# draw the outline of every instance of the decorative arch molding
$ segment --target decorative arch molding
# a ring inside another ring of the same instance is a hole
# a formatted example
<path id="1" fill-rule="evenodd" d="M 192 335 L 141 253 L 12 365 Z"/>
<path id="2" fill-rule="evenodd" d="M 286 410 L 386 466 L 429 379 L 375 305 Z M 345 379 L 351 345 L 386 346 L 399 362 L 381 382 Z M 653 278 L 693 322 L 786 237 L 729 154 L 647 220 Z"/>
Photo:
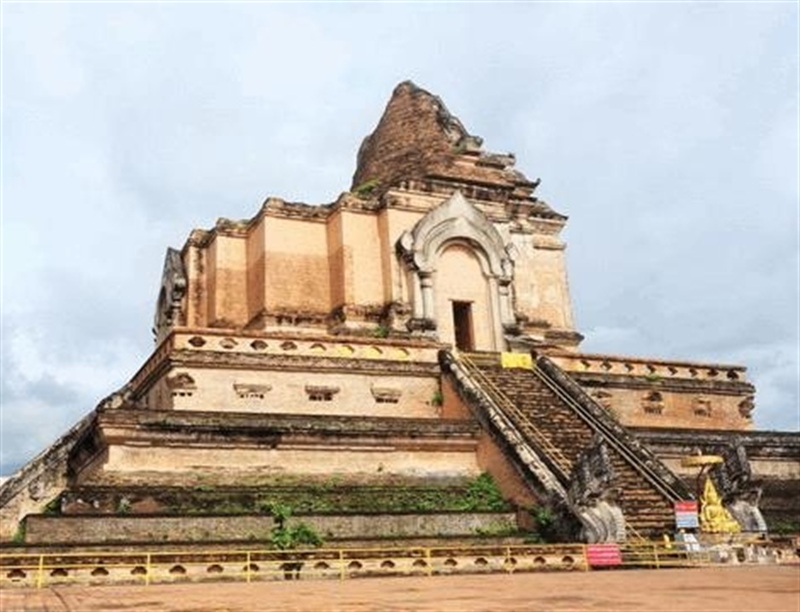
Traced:
<path id="1" fill-rule="evenodd" d="M 490 285 L 498 316 L 495 322 L 498 329 L 511 332 L 517 328 L 511 302 L 510 287 L 513 279 L 516 250 L 512 243 L 506 244 L 498 231 L 482 212 L 466 200 L 457 190 L 451 197 L 429 212 L 409 231 L 405 231 L 397 241 L 396 250 L 408 273 L 412 307 L 412 317 L 408 325 L 411 330 L 423 331 L 436 329 L 435 299 L 433 277 L 439 257 L 444 250 L 454 244 L 466 245 L 473 250 Z"/>

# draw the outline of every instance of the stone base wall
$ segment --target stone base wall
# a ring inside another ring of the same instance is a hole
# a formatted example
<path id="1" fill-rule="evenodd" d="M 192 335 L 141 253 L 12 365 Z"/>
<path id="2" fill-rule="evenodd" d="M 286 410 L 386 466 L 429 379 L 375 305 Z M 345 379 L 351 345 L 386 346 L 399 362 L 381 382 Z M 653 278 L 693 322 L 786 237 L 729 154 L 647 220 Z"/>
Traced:
<path id="1" fill-rule="evenodd" d="M 27 544 L 68 544 L 91 543 L 227 541 L 250 541 L 267 539 L 275 520 L 269 516 L 128 516 L 89 515 L 57 517 L 30 515 L 25 520 Z M 495 533 L 517 529 L 515 513 L 449 513 L 445 514 L 414 514 L 298 516 L 290 519 L 289 524 L 303 522 L 313 528 L 324 539 L 460 536 L 474 536 L 482 532 Z"/>
<path id="2" fill-rule="evenodd" d="M 249 369 L 207 369 L 184 367 L 177 369 L 153 388 L 154 395 L 160 399 L 153 404 L 163 409 L 215 411 L 238 413 L 245 412 L 312 415 L 316 414 L 411 418 L 435 418 L 440 415 L 431 402 L 438 388 L 438 381 L 435 376 L 393 376 L 389 369 L 381 374 L 368 374 L 325 371 L 289 372 Z M 169 391 L 169 381 L 180 377 L 192 379 L 193 389 Z"/>
<path id="3" fill-rule="evenodd" d="M 532 491 L 522 478 L 511 461 L 493 440 L 489 432 L 481 430 L 477 451 L 477 461 L 481 470 L 489 473 L 492 477 L 505 498 L 521 508 L 531 508 L 539 503 Z M 442 413 L 445 418 L 470 420 L 474 419 L 469 409 L 454 388 L 449 378 L 443 378 L 441 386 L 443 400 Z"/>
<path id="4" fill-rule="evenodd" d="M 93 410 L 60 438 L 5 481 L 0 488 L 0 540 L 5 541 L 12 539 L 17 531 L 20 521 L 28 514 L 41 512 L 47 504 L 61 493 L 67 484 L 68 457 L 75 443 L 89 427 L 95 415 Z"/>
<path id="5" fill-rule="evenodd" d="M 120 409 L 102 412 L 92 432 L 94 436 L 85 438 L 86 447 L 76 447 L 70 466 L 76 484 L 115 480 L 114 475 L 134 475 L 133 484 L 137 474 L 185 474 L 185 483 L 202 482 L 203 475 L 225 472 L 247 475 L 258 473 L 265 475 L 369 475 L 423 477 L 474 477 L 480 473 L 476 455 L 479 433 L 477 424 L 466 420 L 374 418 L 364 417 L 234 414 Z"/>
<path id="6" fill-rule="evenodd" d="M 105 472 L 123 472 L 154 471 L 194 473 L 199 470 L 218 471 L 224 469 L 247 472 L 256 470 L 272 474 L 344 475 L 381 473 L 386 475 L 444 477 L 464 477 L 477 476 L 480 472 L 476 459 L 475 447 L 471 444 L 461 450 L 447 449 L 420 450 L 394 448 L 390 442 L 367 448 L 359 448 L 311 443 L 309 448 L 248 449 L 244 448 L 219 449 L 211 448 L 151 448 L 120 445 L 109 448 L 108 462 L 102 467 Z"/>

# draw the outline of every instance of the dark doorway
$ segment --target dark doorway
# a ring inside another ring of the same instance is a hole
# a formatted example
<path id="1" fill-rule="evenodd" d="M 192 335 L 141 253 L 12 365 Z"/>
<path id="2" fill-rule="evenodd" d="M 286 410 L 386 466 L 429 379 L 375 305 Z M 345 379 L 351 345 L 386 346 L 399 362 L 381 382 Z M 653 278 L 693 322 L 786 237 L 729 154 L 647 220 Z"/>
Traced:
<path id="1" fill-rule="evenodd" d="M 471 302 L 465 302 L 453 301 L 453 315 L 455 335 L 456 349 L 463 351 L 470 351 L 474 350 L 473 326 L 472 321 Z"/>

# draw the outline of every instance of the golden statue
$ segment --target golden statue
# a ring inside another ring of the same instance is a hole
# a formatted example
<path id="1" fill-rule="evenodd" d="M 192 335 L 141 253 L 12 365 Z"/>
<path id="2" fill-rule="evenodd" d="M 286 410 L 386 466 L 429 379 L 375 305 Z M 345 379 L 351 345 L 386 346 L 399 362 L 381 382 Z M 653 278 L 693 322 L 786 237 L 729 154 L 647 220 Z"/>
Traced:
<path id="1" fill-rule="evenodd" d="M 700 483 L 704 480 L 703 491 L 700 497 L 700 528 L 703 533 L 737 533 L 741 531 L 741 527 L 724 506 L 721 498 L 706 471 L 713 466 L 723 462 L 723 457 L 716 455 L 701 455 L 698 450 L 698 454 L 682 458 L 681 464 L 685 467 L 699 467 L 700 471 L 697 478 L 698 494 L 700 487 Z"/>
<path id="2" fill-rule="evenodd" d="M 710 477 L 706 477 L 703 493 L 701 499 L 700 525 L 703 532 L 712 533 L 738 533 L 741 529 L 739 524 L 724 507 L 721 499 Z"/>

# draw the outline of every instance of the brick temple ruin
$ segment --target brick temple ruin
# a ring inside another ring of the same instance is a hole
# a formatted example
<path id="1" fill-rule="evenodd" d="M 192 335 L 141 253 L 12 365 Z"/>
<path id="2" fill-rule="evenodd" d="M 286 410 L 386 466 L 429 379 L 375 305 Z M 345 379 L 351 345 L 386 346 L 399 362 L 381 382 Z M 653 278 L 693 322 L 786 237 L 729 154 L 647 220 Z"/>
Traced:
<path id="1" fill-rule="evenodd" d="M 181 250 L 167 249 L 154 323 L 156 349 L 129 381 L 0 487 L 2 537 L 9 540 L 23 523 L 27 543 L 244 540 L 265 529 L 257 505 L 268 499 L 289 500 L 301 514 L 310 495 L 308 518 L 330 538 L 467 535 L 504 521 L 525 526 L 525 509 L 544 506 L 560 519 L 562 537 L 604 541 L 674 532 L 674 502 L 695 498 L 696 469 L 682 466 L 681 458 L 698 452 L 726 458 L 712 473 L 727 507 L 745 529 L 763 531 L 771 523 L 797 519 L 798 434 L 752 431 L 755 390 L 742 366 L 583 353 L 572 312 L 561 233 L 568 219 L 535 195 L 538 184 L 516 169 L 514 155 L 487 152 L 438 98 L 407 81 L 396 88 L 374 132 L 362 142 L 351 188 L 331 204 L 309 205 L 269 197 L 250 220 L 219 219 L 214 228 L 193 230 Z M 486 471 L 501 490 L 505 506 L 481 514 L 452 501 Z M 413 499 L 434 499 L 427 511 L 398 501 L 398 491 Z"/>

